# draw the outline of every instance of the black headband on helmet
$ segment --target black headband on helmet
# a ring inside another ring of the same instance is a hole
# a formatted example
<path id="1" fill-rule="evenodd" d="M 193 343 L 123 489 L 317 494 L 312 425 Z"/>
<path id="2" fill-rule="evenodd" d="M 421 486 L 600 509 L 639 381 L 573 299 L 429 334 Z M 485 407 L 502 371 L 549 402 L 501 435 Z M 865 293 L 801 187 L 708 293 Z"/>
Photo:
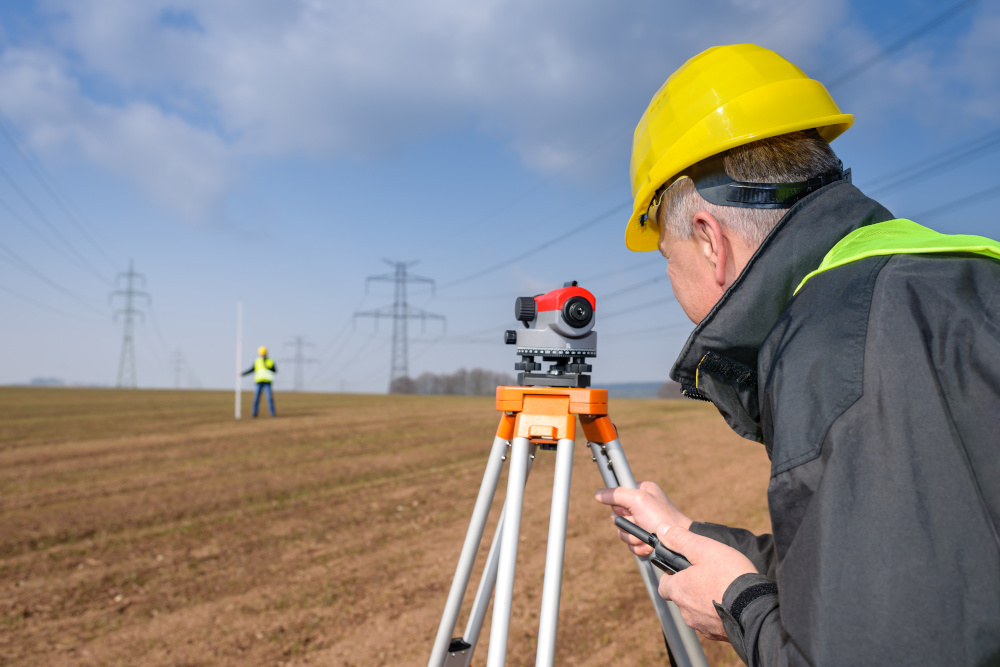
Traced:
<path id="1" fill-rule="evenodd" d="M 836 169 L 804 181 L 788 183 L 754 183 L 735 181 L 724 170 L 724 154 L 717 154 L 699 162 L 685 170 L 681 175 L 690 177 L 702 198 L 711 203 L 723 206 L 772 209 L 789 208 L 802 198 L 828 184 L 839 181 L 851 182 L 851 169 L 844 170 L 840 160 Z"/>
<path id="2" fill-rule="evenodd" d="M 701 196 L 707 201 L 716 205 L 747 208 L 776 209 L 789 208 L 805 196 L 831 183 L 839 181 L 851 182 L 851 169 L 844 169 L 839 159 L 837 168 L 806 181 L 787 183 L 756 183 L 736 181 L 727 174 L 724 167 L 725 153 L 720 153 L 700 161 L 683 171 L 672 181 L 671 185 L 684 176 L 690 178 Z M 664 192 L 670 186 L 664 186 L 656 192 L 646 213 L 640 216 L 639 224 L 644 227 L 651 216 L 654 220 Z"/>

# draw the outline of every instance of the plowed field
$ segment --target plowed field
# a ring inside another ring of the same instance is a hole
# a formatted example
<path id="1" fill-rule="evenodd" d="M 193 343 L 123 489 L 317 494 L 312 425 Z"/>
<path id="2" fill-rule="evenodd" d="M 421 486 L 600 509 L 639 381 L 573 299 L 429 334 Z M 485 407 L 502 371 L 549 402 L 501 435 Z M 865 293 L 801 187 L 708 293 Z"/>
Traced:
<path id="1" fill-rule="evenodd" d="M 34 389 L 0 387 L 0 665 L 426 665 L 497 423 L 492 398 L 278 394 L 279 418 L 232 420 L 232 393 L 213 392 Z M 712 405 L 690 401 L 612 400 L 612 414 L 636 477 L 657 481 L 685 511 L 697 518 L 768 531 L 765 494 L 769 470 L 763 448 L 732 435 Z M 601 479 L 580 439 L 574 466 L 557 658 L 559 665 L 668 665 L 659 628 L 631 557 L 619 540 L 606 510 L 591 498 Z M 507 664 L 533 665 L 555 454 L 539 451 L 526 492 Z M 740 665 L 728 645 L 703 641 L 711 664 Z M 485 664 L 489 617 L 474 662 Z M 497 514 L 507 476 L 503 476 L 492 522 Z M 467 594 L 466 613 L 479 574 Z"/>

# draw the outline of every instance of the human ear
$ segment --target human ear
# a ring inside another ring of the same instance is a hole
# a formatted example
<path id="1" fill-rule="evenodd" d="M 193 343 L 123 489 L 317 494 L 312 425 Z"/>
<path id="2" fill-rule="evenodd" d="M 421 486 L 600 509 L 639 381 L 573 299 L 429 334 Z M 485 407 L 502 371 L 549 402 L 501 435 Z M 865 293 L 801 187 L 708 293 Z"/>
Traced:
<path id="1" fill-rule="evenodd" d="M 719 222 L 714 216 L 706 211 L 698 211 L 692 220 L 694 236 L 702 255 L 712 266 L 714 280 L 720 286 L 724 286 L 726 282 L 726 274 L 728 255 L 725 235 Z"/>

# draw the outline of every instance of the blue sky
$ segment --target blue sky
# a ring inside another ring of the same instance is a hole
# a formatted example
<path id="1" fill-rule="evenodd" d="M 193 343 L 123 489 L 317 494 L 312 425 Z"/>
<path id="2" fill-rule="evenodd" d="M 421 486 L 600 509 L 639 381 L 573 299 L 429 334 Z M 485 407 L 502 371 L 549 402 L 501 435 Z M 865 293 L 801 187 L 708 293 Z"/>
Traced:
<path id="1" fill-rule="evenodd" d="M 70 383 L 114 385 L 123 335 L 109 300 L 114 278 L 133 260 L 153 300 L 136 329 L 137 376 L 141 387 L 232 387 L 237 299 L 244 300 L 244 366 L 258 345 L 267 344 L 280 362 L 279 389 L 292 386 L 292 337 L 309 340 L 306 389 L 379 392 L 388 384 L 391 324 L 352 319 L 352 314 L 392 303 L 391 284 L 365 280 L 392 270 L 382 260 L 417 261 L 412 272 L 437 281 L 436 291 L 414 285 L 410 304 L 447 317 L 447 325 L 411 323 L 410 374 L 478 367 L 508 371 L 515 360 L 500 333 L 511 325 L 513 297 L 542 292 L 575 278 L 598 295 L 599 356 L 595 362 L 594 384 L 662 380 L 692 326 L 671 298 L 663 260 L 624 249 L 631 132 L 653 93 L 682 62 L 711 45 L 752 41 L 776 50 L 828 85 L 842 109 L 857 116 L 854 128 L 833 144 L 859 185 L 897 213 L 946 231 L 999 236 L 994 210 L 1000 195 L 994 164 L 1000 129 L 1000 8 L 995 1 L 704 0 L 699 2 L 534 2 L 218 0 L 214 1 L 52 0 L 0 4 L 0 225 L 0 333 L 5 355 L 0 384 L 53 376 Z M 942 165 L 949 154 L 962 157 L 923 175 L 920 165 Z M 894 174 L 915 178 L 895 185 Z"/>

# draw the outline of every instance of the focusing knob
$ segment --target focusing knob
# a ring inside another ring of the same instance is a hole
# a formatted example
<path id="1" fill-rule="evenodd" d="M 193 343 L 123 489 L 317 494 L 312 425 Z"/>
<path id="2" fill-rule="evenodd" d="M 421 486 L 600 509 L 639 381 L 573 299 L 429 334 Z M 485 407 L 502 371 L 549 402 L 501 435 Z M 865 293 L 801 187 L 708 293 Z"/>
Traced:
<path id="1" fill-rule="evenodd" d="M 576 296 L 569 299 L 565 304 L 563 308 L 563 314 L 568 324 L 574 328 L 582 328 L 586 326 L 591 322 L 594 312 L 593 308 L 587 298 Z"/>
<path id="2" fill-rule="evenodd" d="M 537 310 L 536 303 L 534 297 L 517 297 L 515 303 L 515 318 L 526 325 L 535 318 Z"/>
<path id="3" fill-rule="evenodd" d="M 504 343 L 509 345 L 516 344 L 517 340 L 517 332 L 513 330 L 506 330 L 504 333 Z"/>

